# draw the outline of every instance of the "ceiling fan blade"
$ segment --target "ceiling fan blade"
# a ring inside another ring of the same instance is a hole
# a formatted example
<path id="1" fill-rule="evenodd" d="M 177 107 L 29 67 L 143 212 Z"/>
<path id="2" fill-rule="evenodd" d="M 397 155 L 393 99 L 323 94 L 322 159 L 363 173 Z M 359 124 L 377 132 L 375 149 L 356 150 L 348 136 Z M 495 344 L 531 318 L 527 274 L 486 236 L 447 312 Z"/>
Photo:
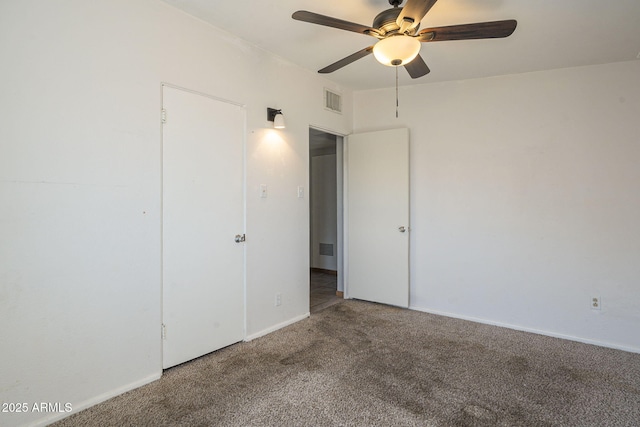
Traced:
<path id="1" fill-rule="evenodd" d="M 414 60 L 404 66 L 407 71 L 413 80 L 423 76 L 429 73 L 430 69 L 419 54 Z"/>
<path id="2" fill-rule="evenodd" d="M 292 18 L 296 20 L 340 29 L 373 36 L 379 34 L 379 31 L 373 28 L 359 24 L 311 12 L 302 10 L 293 13 Z"/>
<path id="3" fill-rule="evenodd" d="M 417 27 L 420 23 L 420 22 L 436 2 L 438 0 L 407 0 L 406 4 L 402 8 L 402 10 L 395 23 L 404 31 L 408 29 Z"/>
<path id="4" fill-rule="evenodd" d="M 370 54 L 373 50 L 373 46 L 371 46 L 366 48 L 344 58 L 318 71 L 318 73 L 330 73 L 339 69 L 349 64 Z"/>
<path id="5" fill-rule="evenodd" d="M 420 31 L 416 37 L 419 41 L 426 42 L 475 39 L 498 38 L 509 37 L 514 31 L 517 25 L 517 20 L 504 20 L 502 21 L 497 21 L 457 25 L 442 27 L 428 28 Z"/>

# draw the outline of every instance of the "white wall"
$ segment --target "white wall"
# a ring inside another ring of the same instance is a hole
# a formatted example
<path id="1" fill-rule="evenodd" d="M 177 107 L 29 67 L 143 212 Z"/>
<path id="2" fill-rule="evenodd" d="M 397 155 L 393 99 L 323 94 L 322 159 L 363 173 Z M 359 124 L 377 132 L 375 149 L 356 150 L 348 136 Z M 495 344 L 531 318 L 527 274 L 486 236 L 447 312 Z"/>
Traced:
<path id="1" fill-rule="evenodd" d="M 307 199 L 297 199 L 296 187 L 307 183 L 309 123 L 346 134 L 351 127 L 351 93 L 347 90 L 291 65 L 156 0 L 59 0 L 53 1 L 13 0 L 0 2 L 0 45 L 2 81 L 0 94 L 0 324 L 0 400 L 4 402 L 70 402 L 76 410 L 156 378 L 161 374 L 160 228 L 161 186 L 160 108 L 161 82 L 168 82 L 247 105 L 247 335 L 254 336 L 305 315 L 309 309 L 308 256 L 308 217 Z M 58 418 L 60 414 L 36 413 L 16 415 L 0 413 L 0 425 L 28 424 Z M 344 94 L 346 114 L 336 115 L 322 108 L 323 86 Z M 286 131 L 267 130 L 266 107 L 282 108 L 288 125 Z M 259 184 L 269 185 L 269 197 L 261 200 L 258 195 Z M 282 306 L 274 307 L 274 294 L 282 292 Z"/>
<path id="2" fill-rule="evenodd" d="M 338 267 L 337 262 L 338 247 L 337 242 L 337 193 L 336 154 L 311 156 L 310 176 L 311 240 L 311 267 L 329 270 L 337 271 Z M 321 243 L 333 245 L 333 255 L 321 255 L 319 246 Z"/>
<path id="3" fill-rule="evenodd" d="M 640 352 L 640 222 L 640 61 L 400 88 L 400 119 L 395 119 L 394 89 L 354 93 L 354 132 L 408 126 L 411 132 L 411 307 L 418 309 L 511 326 Z M 590 310 L 590 296 L 602 297 L 602 311 Z"/>

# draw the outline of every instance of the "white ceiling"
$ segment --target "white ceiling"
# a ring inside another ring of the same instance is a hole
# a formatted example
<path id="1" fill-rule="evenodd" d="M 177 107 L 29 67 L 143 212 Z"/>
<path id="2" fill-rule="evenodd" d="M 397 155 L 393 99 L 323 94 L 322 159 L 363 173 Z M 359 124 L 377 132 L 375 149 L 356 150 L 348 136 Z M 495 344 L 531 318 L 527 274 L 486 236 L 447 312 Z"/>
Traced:
<path id="1" fill-rule="evenodd" d="M 403 69 L 399 70 L 400 85 L 420 84 L 614 62 L 640 60 L 640 0 L 439 0 L 422 21 L 421 28 L 516 18 L 518 26 L 512 36 L 502 39 L 451 41 L 422 44 L 421 53 L 432 73 L 413 81 Z M 375 38 L 355 33 L 294 20 L 290 16 L 297 10 L 306 10 L 369 26 L 378 12 L 391 7 L 387 0 L 247 0 L 243 1 L 201 0 L 163 0 L 168 3 L 266 50 L 314 72 L 344 57 L 375 43 Z M 395 85 L 395 71 L 376 62 L 372 54 L 326 76 L 328 79 L 355 90 L 391 87 Z"/>

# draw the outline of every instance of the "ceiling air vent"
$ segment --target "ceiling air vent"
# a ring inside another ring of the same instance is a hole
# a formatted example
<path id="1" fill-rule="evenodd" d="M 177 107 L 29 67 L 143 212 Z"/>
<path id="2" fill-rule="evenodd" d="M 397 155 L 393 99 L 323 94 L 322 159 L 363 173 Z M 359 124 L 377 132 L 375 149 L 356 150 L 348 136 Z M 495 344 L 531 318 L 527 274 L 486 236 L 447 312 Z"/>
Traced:
<path id="1" fill-rule="evenodd" d="M 338 113 L 342 113 L 342 99 L 341 95 L 331 91 L 325 88 L 324 93 L 325 109 Z"/>

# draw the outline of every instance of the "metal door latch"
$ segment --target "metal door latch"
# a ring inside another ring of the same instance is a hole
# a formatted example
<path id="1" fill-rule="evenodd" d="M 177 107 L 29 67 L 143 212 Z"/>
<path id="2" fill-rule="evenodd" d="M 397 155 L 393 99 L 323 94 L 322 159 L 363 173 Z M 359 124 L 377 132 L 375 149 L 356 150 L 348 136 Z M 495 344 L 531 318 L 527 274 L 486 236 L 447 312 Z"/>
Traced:
<path id="1" fill-rule="evenodd" d="M 246 237 L 245 234 L 243 234 L 241 235 L 239 234 L 235 236 L 235 242 L 238 243 L 244 242 L 246 241 Z"/>
<path id="2" fill-rule="evenodd" d="M 403 226 L 399 226 L 398 228 L 399 232 L 404 233 L 406 230 L 407 229 Z"/>

